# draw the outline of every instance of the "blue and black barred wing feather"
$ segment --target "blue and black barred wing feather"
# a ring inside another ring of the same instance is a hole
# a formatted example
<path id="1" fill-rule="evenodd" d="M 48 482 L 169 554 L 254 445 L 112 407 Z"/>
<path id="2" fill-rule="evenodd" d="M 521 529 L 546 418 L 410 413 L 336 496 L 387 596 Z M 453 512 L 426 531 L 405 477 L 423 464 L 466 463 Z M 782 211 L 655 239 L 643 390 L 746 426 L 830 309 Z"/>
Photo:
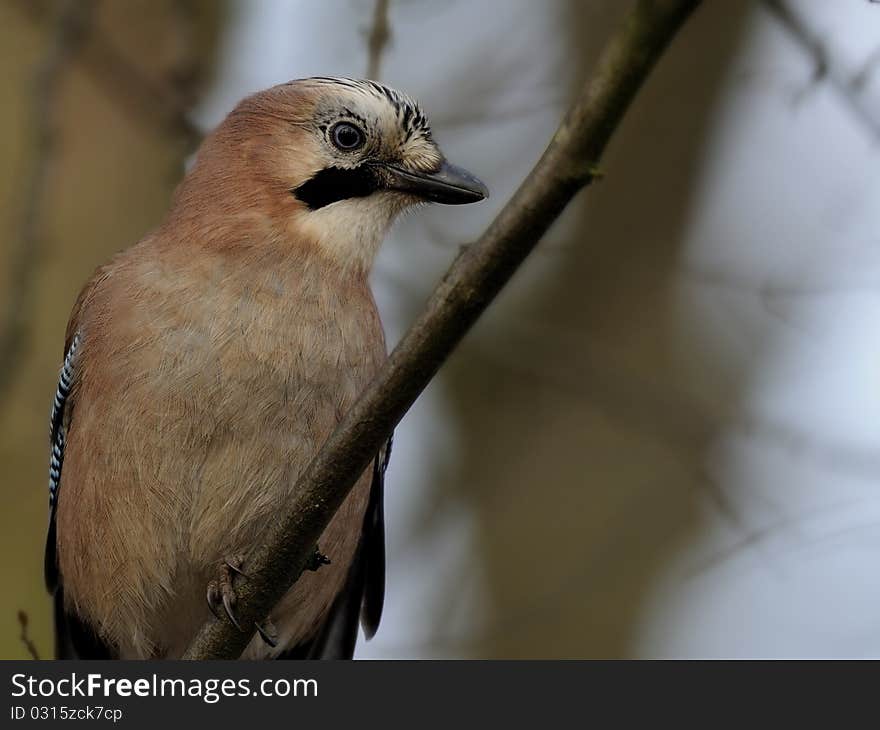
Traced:
<path id="1" fill-rule="evenodd" d="M 384 482 L 391 452 L 392 438 L 386 444 L 374 460 L 369 501 L 365 514 L 361 538 L 344 587 L 334 602 L 323 625 L 313 639 L 280 655 L 278 659 L 351 659 L 355 649 L 359 622 L 363 627 L 365 635 L 369 640 L 375 633 L 380 623 L 384 601 L 385 577 Z"/>
<path id="2" fill-rule="evenodd" d="M 62 475 L 67 435 L 73 412 L 73 393 L 77 378 L 82 342 L 80 334 L 76 331 L 69 339 L 52 406 L 50 419 L 49 516 L 44 562 L 44 572 L 47 589 L 53 595 L 55 632 L 55 651 L 57 659 L 104 659 L 113 658 L 113 653 L 89 625 L 65 607 L 63 577 L 59 574 L 57 558 L 56 512 L 62 486 Z"/>
<path id="3" fill-rule="evenodd" d="M 80 343 L 80 333 L 75 333 L 67 349 L 59 377 L 50 415 L 50 455 L 48 488 L 49 496 L 49 521 L 44 561 L 44 575 L 47 588 L 53 594 L 58 587 L 58 574 L 56 550 L 56 509 L 64 457 L 67 427 L 69 420 L 69 401 L 74 382 L 76 364 Z"/>

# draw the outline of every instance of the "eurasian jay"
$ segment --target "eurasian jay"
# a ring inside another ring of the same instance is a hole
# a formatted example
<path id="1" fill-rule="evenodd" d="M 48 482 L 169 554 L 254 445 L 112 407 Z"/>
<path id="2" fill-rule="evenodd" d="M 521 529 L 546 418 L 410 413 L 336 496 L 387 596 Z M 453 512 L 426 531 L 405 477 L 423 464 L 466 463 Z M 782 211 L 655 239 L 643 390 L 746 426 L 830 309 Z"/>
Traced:
<path id="1" fill-rule="evenodd" d="M 335 78 L 311 78 L 277 86 L 244 99 L 203 143 L 161 227 L 99 268 L 78 296 L 67 327 L 64 361 L 51 415 L 50 513 L 45 562 L 46 581 L 54 601 L 58 658 L 172 658 L 181 656 L 200 626 L 214 614 L 235 622 L 235 581 L 246 579 L 249 550 L 260 544 L 267 526 L 285 508 L 301 472 L 386 358 L 383 330 L 367 279 L 378 248 L 393 219 L 405 208 L 424 201 L 457 204 L 481 201 L 488 193 L 481 181 L 446 162 L 432 137 L 425 115 L 411 97 L 374 82 Z M 383 480 L 390 444 L 357 483 L 321 537 L 312 572 L 305 572 L 250 641 L 243 658 L 352 657 L 360 619 L 369 638 L 378 628 L 384 593 Z"/>

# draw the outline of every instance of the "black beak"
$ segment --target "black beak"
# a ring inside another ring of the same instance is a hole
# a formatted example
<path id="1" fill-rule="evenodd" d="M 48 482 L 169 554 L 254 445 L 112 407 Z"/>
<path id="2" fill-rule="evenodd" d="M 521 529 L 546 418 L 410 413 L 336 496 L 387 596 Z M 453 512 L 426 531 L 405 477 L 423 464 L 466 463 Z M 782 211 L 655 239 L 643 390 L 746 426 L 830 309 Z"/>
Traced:
<path id="1" fill-rule="evenodd" d="M 444 160 L 437 172 L 424 172 L 409 170 L 393 165 L 384 165 L 384 184 L 386 188 L 410 194 L 433 202 L 456 205 L 478 202 L 488 197 L 489 192 L 485 184 L 465 170 L 450 164 Z"/>

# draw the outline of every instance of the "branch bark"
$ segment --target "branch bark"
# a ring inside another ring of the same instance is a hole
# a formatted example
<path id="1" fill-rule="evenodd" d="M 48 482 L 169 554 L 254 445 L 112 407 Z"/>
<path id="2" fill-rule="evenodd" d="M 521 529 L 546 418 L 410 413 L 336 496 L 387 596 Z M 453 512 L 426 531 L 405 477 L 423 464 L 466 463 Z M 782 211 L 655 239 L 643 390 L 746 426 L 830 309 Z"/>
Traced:
<path id="1" fill-rule="evenodd" d="M 597 67 L 568 112 L 537 165 L 478 241 L 462 250 L 430 298 L 425 309 L 391 354 L 388 361 L 301 475 L 289 511 L 272 526 L 266 540 L 249 558 L 249 580 L 242 583 L 237 606 L 242 626 L 263 620 L 298 578 L 327 524 L 393 429 L 443 363 L 574 196 L 594 179 L 601 154 L 641 85 L 662 53 L 701 0 L 639 0 L 602 52 Z M 183 657 L 189 659 L 229 659 L 239 657 L 254 632 L 242 633 L 226 621 L 211 620 L 204 625 Z"/>

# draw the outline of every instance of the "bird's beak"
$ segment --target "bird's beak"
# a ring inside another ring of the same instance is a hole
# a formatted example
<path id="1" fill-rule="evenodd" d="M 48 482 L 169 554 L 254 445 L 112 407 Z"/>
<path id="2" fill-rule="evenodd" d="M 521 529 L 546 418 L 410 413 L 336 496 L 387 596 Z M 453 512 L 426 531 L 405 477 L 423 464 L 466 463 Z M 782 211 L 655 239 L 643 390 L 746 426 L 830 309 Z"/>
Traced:
<path id="1" fill-rule="evenodd" d="M 436 172 L 425 172 L 410 170 L 394 165 L 384 165 L 385 188 L 410 194 L 432 202 L 447 204 L 466 204 L 480 201 L 488 197 L 488 189 L 484 183 L 465 170 L 444 161 Z"/>

